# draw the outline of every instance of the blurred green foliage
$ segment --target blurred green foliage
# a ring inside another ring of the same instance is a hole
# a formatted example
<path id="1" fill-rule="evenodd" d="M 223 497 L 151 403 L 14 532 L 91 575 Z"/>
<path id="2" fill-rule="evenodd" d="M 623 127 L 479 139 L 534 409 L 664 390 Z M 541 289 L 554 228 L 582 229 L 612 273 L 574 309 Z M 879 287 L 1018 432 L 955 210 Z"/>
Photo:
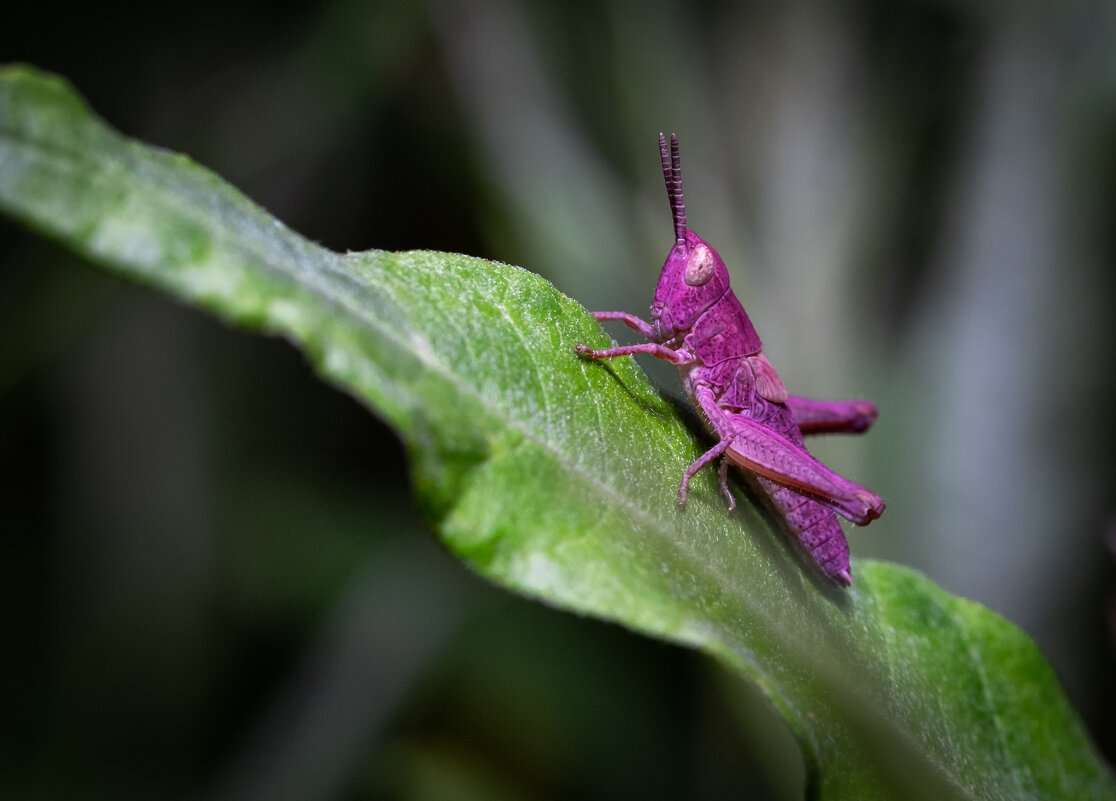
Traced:
<path id="1" fill-rule="evenodd" d="M 854 536 L 852 548 L 920 566 L 945 587 L 990 604 L 1031 631 L 1058 668 L 1103 748 L 1113 755 L 1113 650 L 1103 613 L 1113 594 L 1113 569 L 1101 545 L 1112 518 L 1112 357 L 1116 86 L 1109 4 L 1082 2 L 1051 8 L 944 2 L 783 6 L 577 3 L 551 9 L 510 2 L 264 5 L 13 3 L 0 33 L 0 56 L 65 73 L 116 128 L 191 155 L 235 183 L 293 227 L 336 249 L 421 247 L 460 251 L 530 266 L 591 308 L 644 309 L 670 235 L 652 144 L 659 129 L 677 130 L 686 144 L 687 196 L 693 226 L 719 248 L 781 374 L 803 394 L 874 396 L 884 413 L 872 438 L 821 455 L 888 497 L 888 517 Z M 151 295 L 90 273 L 60 251 L 1 223 L 0 433 L 5 521 L 0 568 L 6 624 L 4 781 L 15 797 L 274 796 L 275 765 L 326 765 L 325 776 L 300 773 L 320 795 L 350 797 L 706 797 L 799 795 L 781 724 L 690 655 L 503 597 L 464 577 L 421 533 L 394 438 L 349 400 L 318 385 L 288 347 L 233 334 Z M 316 719 L 361 658 L 354 643 L 378 642 L 398 660 L 389 676 L 359 680 L 382 694 Z M 434 586 L 450 596 L 406 637 L 367 618 L 370 609 L 419 607 Z M 621 705 L 606 717 L 632 727 L 603 738 L 600 705 Z M 376 571 L 413 577 L 378 597 Z M 504 673 L 478 668 L 498 653 Z M 760 719 L 741 731 L 733 717 Z"/>

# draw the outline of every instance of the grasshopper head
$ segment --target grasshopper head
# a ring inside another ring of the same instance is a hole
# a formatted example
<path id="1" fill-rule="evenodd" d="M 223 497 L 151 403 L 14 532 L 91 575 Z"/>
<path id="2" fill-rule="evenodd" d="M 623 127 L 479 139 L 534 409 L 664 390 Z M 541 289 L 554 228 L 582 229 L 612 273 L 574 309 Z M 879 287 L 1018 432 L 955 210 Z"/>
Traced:
<path id="1" fill-rule="evenodd" d="M 662 268 L 651 312 L 652 324 L 656 326 L 664 342 L 691 329 L 700 315 L 717 301 L 730 286 L 727 271 L 719 254 L 695 233 L 687 229 L 685 209 L 682 192 L 677 137 L 672 133 L 669 152 L 664 134 L 660 134 L 660 149 L 665 180 L 673 218 L 676 240 Z"/>
<path id="2" fill-rule="evenodd" d="M 722 297 L 730 285 L 727 271 L 719 254 L 693 231 L 686 231 L 683 240 L 675 243 L 663 266 L 656 289 L 651 315 L 665 341 L 690 330 L 701 314 Z"/>

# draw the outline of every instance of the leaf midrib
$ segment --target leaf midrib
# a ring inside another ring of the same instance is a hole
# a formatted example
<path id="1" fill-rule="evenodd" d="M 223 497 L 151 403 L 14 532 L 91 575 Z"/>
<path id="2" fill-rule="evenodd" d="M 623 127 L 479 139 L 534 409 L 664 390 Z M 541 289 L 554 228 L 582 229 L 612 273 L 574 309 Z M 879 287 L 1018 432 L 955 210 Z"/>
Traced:
<path id="1" fill-rule="evenodd" d="M 965 627 L 954 610 L 946 608 L 946 612 L 952 624 L 957 630 L 969 657 L 969 662 L 973 665 L 980 682 L 981 693 L 990 711 L 1000 755 L 1010 766 L 1010 773 L 1021 797 L 1025 797 L 1026 793 L 1017 762 L 1012 756 L 1010 745 L 998 706 L 995 701 L 984 665 L 974 650 Z"/>

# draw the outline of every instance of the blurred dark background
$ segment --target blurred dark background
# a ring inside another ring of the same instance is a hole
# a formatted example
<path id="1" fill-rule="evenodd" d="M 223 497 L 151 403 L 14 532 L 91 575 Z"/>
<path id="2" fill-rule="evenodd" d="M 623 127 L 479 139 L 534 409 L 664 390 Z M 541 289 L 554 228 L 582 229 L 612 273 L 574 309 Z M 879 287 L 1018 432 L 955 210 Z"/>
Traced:
<path id="1" fill-rule="evenodd" d="M 498 259 L 541 273 L 588 307 L 644 311 L 672 235 L 654 141 L 660 129 L 680 133 L 690 224 L 718 248 L 778 370 L 796 394 L 874 397 L 883 413 L 870 437 L 819 442 L 819 456 L 887 497 L 888 515 L 850 537 L 855 555 L 899 560 L 1016 621 L 1039 641 L 1109 761 L 1116 755 L 1116 569 L 1104 541 L 1116 527 L 1115 395 L 1116 5 L 1100 0 L 1061 4 L 932 2 L 738 3 L 655 0 L 534 4 L 515 0 L 263 3 L 7 1 L 0 26 L 0 61 L 24 61 L 66 76 L 112 126 L 143 141 L 191 154 L 301 233 L 336 250 L 435 248 Z M 442 551 L 411 503 L 403 452 L 392 433 L 350 398 L 320 383 L 290 345 L 246 334 L 84 265 L 64 251 L 0 219 L 0 594 L 4 628 L 0 794 L 12 798 L 796 798 L 803 792 L 800 760 L 784 726 L 759 698 L 702 657 L 529 603 L 487 586 Z M 679 392 L 671 370 L 647 367 L 668 392 Z"/>

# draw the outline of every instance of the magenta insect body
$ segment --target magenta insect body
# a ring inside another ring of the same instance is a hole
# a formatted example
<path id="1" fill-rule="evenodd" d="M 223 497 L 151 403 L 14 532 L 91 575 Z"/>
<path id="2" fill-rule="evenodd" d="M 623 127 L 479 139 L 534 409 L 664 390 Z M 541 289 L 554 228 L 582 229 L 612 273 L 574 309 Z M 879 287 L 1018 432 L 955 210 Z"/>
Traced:
<path id="1" fill-rule="evenodd" d="M 674 223 L 675 242 L 663 266 L 651 310 L 651 323 L 624 312 L 595 312 L 598 321 L 620 320 L 650 341 L 644 344 L 596 350 L 578 344 L 577 353 L 587 358 L 600 359 L 643 353 L 677 364 L 686 391 L 719 441 L 684 471 L 678 494 L 678 505 L 685 506 L 692 477 L 720 456 L 719 487 L 731 511 L 736 504 L 726 482 L 729 463 L 739 466 L 785 522 L 787 528 L 829 579 L 844 587 L 852 584 L 848 545 L 834 511 L 858 525 L 866 525 L 885 511 L 884 500 L 869 490 L 838 475 L 810 455 L 803 443 L 804 433 L 858 433 L 867 429 L 877 417 L 877 408 L 870 400 L 826 401 L 791 396 L 763 352 L 761 342 L 745 310 L 730 287 L 725 264 L 713 248 L 687 228 L 676 136 L 672 135 L 669 152 L 665 136 L 660 134 L 661 159 Z"/>

